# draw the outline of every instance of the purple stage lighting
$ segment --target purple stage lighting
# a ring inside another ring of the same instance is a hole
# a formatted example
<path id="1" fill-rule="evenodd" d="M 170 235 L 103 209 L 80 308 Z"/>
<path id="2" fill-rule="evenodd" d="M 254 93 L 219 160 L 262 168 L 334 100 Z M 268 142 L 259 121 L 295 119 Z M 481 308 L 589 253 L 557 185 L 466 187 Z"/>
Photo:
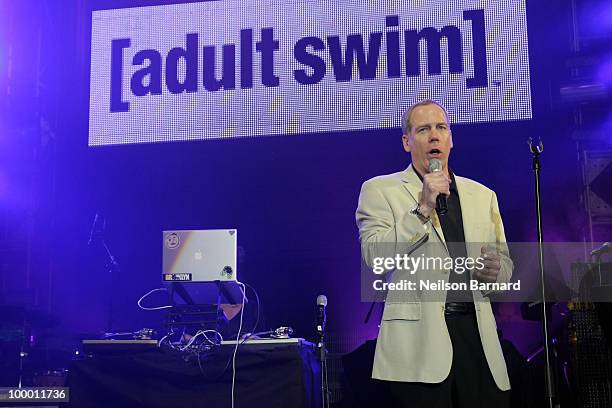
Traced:
<path id="1" fill-rule="evenodd" d="M 606 85 L 607 87 L 612 88 L 612 53 L 610 53 L 604 57 L 601 62 L 597 70 L 596 79 L 600 82 Z"/>
<path id="2" fill-rule="evenodd" d="M 606 0 L 593 0 L 595 1 L 584 2 L 578 12 L 580 36 L 584 39 L 592 39 L 612 36 L 612 3 Z"/>

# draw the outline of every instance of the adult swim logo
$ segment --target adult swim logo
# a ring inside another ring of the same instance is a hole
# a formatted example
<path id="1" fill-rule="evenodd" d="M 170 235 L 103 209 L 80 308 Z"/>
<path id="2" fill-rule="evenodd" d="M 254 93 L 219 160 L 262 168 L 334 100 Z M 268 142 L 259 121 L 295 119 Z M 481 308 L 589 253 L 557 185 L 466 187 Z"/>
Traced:
<path id="1" fill-rule="evenodd" d="M 92 34 L 89 115 L 89 145 L 162 142 L 362 130 L 399 127 L 401 112 L 412 103 L 427 98 L 434 99 L 445 105 L 452 123 L 473 123 L 530 119 L 532 115 L 525 0 L 299 0 L 221 0 L 98 11 L 92 12 Z"/>
<path id="2" fill-rule="evenodd" d="M 469 24 L 411 29 L 401 22 L 399 15 L 386 15 L 383 30 L 366 33 L 352 33 L 343 37 L 333 34 L 326 36 L 308 36 L 300 38 L 292 44 L 293 58 L 298 66 L 289 77 L 298 84 L 306 86 L 317 84 L 327 77 L 336 82 L 367 81 L 376 79 L 443 75 L 443 54 L 447 57 L 449 74 L 464 74 L 464 55 L 470 55 L 473 65 L 471 76 L 465 76 L 465 88 L 484 88 L 488 86 L 487 51 L 484 8 L 462 11 L 463 21 Z M 206 92 L 217 92 L 258 87 L 271 88 L 283 86 L 277 63 L 281 45 L 273 26 L 257 30 L 250 28 L 240 29 L 239 42 L 219 45 L 202 43 L 199 32 L 186 33 L 184 44 L 178 44 L 165 54 L 153 48 L 134 50 L 132 37 L 113 38 L 111 46 L 110 112 L 130 112 L 130 100 L 160 95 L 166 90 L 171 94 Z M 420 48 L 425 43 L 427 72 L 423 72 Z M 464 49 L 464 37 L 467 33 L 471 39 L 470 49 Z M 469 26 L 470 33 L 461 32 Z M 133 58 L 125 58 L 129 51 Z M 132 72 L 128 77 L 124 72 Z"/>

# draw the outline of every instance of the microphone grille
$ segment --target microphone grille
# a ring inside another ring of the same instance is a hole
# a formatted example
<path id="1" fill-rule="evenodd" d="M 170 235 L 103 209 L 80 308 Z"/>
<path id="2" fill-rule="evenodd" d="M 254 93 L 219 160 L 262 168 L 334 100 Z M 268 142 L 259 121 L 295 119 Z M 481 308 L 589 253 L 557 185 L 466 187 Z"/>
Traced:
<path id="1" fill-rule="evenodd" d="M 317 298 L 317 305 L 320 306 L 327 306 L 327 297 L 324 295 L 319 295 Z"/>
<path id="2" fill-rule="evenodd" d="M 440 171 L 441 169 L 441 164 L 440 160 L 436 158 L 432 158 L 429 162 L 429 164 L 428 168 L 429 172 L 433 172 Z"/>

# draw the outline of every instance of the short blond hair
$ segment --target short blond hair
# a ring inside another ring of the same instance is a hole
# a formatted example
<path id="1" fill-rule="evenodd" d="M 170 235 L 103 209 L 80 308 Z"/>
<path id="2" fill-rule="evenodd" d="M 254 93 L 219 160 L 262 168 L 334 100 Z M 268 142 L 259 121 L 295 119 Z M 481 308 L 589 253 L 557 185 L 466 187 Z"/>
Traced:
<path id="1" fill-rule="evenodd" d="M 448 122 L 448 114 L 445 108 L 439 103 L 433 100 L 427 99 L 414 104 L 409 107 L 402 115 L 402 130 L 404 135 L 409 135 L 411 128 L 410 118 L 412 113 L 414 109 L 421 106 L 425 106 L 433 104 L 439 106 L 443 110 Z"/>

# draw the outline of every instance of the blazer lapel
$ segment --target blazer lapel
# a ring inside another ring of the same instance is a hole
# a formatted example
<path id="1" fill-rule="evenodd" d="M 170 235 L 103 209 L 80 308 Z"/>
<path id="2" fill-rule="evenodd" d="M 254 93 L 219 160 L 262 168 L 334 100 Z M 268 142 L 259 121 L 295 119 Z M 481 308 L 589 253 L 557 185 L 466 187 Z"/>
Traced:
<path id="1" fill-rule="evenodd" d="M 422 183 L 411 164 L 406 170 L 405 169 L 402 175 L 402 180 L 404 183 L 404 185 L 417 204 L 420 200 L 420 196 L 422 189 Z M 435 231 L 440 241 L 444 246 L 447 252 L 448 252 L 443 232 L 436 212 L 433 210 L 431 217 L 431 221 Z"/>
<path id="2" fill-rule="evenodd" d="M 477 243 L 482 241 L 479 231 L 479 210 L 476 199 L 473 192 L 468 183 L 465 182 L 462 178 L 455 176 L 458 193 L 460 201 L 465 240 L 468 257 L 475 259 L 480 255 L 480 247 L 470 243 Z"/>

